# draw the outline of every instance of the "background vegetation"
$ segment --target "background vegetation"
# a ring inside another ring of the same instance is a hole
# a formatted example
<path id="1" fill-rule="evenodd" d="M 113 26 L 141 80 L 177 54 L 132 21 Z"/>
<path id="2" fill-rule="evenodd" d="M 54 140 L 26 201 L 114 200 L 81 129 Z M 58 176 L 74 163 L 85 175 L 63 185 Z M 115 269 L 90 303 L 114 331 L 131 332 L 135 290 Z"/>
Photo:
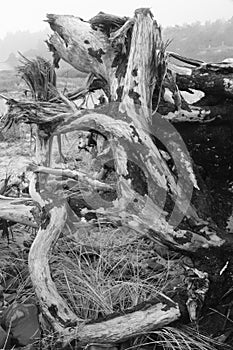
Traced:
<path id="1" fill-rule="evenodd" d="M 229 57 L 233 57 L 233 16 L 229 21 L 219 20 L 213 22 L 207 22 L 203 24 L 196 22 L 192 24 L 165 28 L 163 34 L 164 39 L 172 40 L 169 49 L 178 53 L 194 58 L 198 58 L 202 60 L 216 62 L 221 61 L 225 58 Z"/>

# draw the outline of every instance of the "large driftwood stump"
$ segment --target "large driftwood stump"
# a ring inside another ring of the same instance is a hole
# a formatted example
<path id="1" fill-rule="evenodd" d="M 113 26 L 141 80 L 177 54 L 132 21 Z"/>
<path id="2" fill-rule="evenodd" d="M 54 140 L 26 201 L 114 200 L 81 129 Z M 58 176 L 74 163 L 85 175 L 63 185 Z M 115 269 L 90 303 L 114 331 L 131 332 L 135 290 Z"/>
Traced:
<path id="1" fill-rule="evenodd" d="M 177 85 L 179 81 L 174 79 L 174 70 L 166 64 L 168 56 L 161 38 L 161 32 L 149 9 L 137 9 L 133 19 L 116 17 L 101 13 L 88 22 L 73 16 L 48 15 L 47 20 L 54 32 L 49 40 L 48 45 L 54 56 L 54 64 L 58 65 L 61 58 L 79 70 L 95 77 L 92 86 L 102 87 L 110 102 L 92 110 L 62 110 L 56 115 L 46 114 L 46 106 L 25 106 L 21 117 L 24 121 L 37 123 L 44 132 L 43 155 L 40 166 L 31 168 L 33 172 L 30 189 L 31 196 L 41 209 L 41 226 L 29 253 L 29 266 L 32 280 L 44 314 L 63 340 L 64 344 L 78 338 L 82 346 L 91 342 L 110 343 L 119 342 L 139 333 L 147 332 L 175 321 L 188 311 L 191 321 L 196 321 L 207 291 L 215 287 L 211 280 L 211 270 L 210 257 L 215 256 L 215 281 L 220 278 L 222 283 L 230 278 L 228 271 L 220 273 L 232 254 L 232 238 L 224 232 L 223 227 L 219 228 L 209 214 L 208 201 L 210 197 L 199 171 L 194 167 L 188 151 L 180 135 L 170 122 L 193 122 L 208 125 L 208 113 L 200 107 L 188 106 L 181 97 Z M 184 286 L 185 299 L 181 300 L 174 294 L 174 300 L 160 295 L 154 300 L 133 310 L 128 310 L 122 315 L 116 315 L 102 322 L 87 324 L 70 310 L 67 304 L 59 295 L 51 277 L 48 263 L 50 252 L 64 227 L 68 214 L 67 204 L 61 192 L 56 193 L 41 186 L 40 181 L 41 174 L 58 174 L 63 170 L 47 168 L 49 138 L 77 130 L 91 131 L 97 135 L 96 157 L 103 167 L 106 162 L 114 160 L 117 178 L 116 189 L 117 199 L 107 203 L 98 199 L 98 191 L 107 187 L 100 177 L 84 176 L 81 172 L 63 171 L 64 176 L 79 179 L 80 183 L 86 183 L 93 188 L 93 195 L 85 210 L 106 217 L 110 221 L 121 223 L 154 240 L 158 245 L 158 249 L 163 246 L 190 256 L 196 261 L 194 268 L 187 267 L 187 291 Z M 173 98 L 167 105 L 165 99 L 165 87 L 170 87 Z M 203 202 L 208 207 L 203 211 Z M 94 206 L 89 209 L 97 196 Z M 11 101 L 13 108 L 17 102 Z"/>

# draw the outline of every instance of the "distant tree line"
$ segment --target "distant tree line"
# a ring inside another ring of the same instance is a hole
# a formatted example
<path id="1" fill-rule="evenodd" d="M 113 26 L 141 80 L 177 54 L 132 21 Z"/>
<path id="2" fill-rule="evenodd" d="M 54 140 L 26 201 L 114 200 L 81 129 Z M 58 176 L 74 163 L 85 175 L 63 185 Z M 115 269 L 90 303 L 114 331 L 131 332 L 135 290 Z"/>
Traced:
<path id="1" fill-rule="evenodd" d="M 8 58 L 11 53 L 17 54 L 18 50 L 19 51 L 24 54 L 29 54 L 30 56 L 35 55 L 41 55 L 49 57 L 48 50 L 44 42 L 47 38 L 48 34 L 48 30 L 43 30 L 45 31 L 40 31 L 32 33 L 28 31 L 18 31 L 14 33 L 8 32 L 4 39 L 0 39 L 0 61 L 4 61 Z"/>
<path id="2" fill-rule="evenodd" d="M 176 52 L 180 54 L 210 62 L 210 61 L 215 62 L 221 61 L 225 58 L 229 57 L 233 57 L 233 17 L 229 20 L 217 20 L 214 22 L 207 22 L 203 24 L 196 22 L 192 24 L 187 24 L 180 26 L 176 25 L 176 26 L 164 28 L 163 33 L 163 37 L 168 40 L 173 40 L 169 46 L 168 50 Z"/>

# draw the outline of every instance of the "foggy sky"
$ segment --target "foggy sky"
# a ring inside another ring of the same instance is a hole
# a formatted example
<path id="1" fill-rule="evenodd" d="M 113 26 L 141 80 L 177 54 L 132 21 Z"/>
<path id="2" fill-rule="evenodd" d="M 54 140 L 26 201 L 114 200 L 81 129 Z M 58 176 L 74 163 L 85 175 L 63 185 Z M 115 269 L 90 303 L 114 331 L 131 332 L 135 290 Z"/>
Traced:
<path id="1" fill-rule="evenodd" d="M 5 37 L 7 32 L 12 32 L 28 30 L 32 32 L 44 29 L 49 26 L 43 21 L 46 17 L 46 13 L 65 14 L 69 14 L 76 15 L 85 19 L 89 19 L 101 11 L 118 15 L 132 16 L 135 9 L 141 7 L 150 7 L 157 21 L 164 27 L 170 25 L 189 23 L 197 21 L 205 22 L 206 21 L 213 21 L 217 19 L 230 19 L 233 15 L 233 0 L 133 0 L 128 1 L 126 0 L 100 0 L 96 1 L 90 0 L 41 0 L 37 1 L 29 0 L 7 0 L 1 2 L 0 17 L 0 39 Z"/>

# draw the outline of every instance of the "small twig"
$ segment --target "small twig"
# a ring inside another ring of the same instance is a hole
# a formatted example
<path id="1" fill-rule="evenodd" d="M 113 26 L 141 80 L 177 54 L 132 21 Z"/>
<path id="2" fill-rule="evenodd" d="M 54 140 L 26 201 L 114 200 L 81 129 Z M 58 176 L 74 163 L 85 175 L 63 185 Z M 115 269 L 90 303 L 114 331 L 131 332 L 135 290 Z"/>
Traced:
<path id="1" fill-rule="evenodd" d="M 4 95 L 0 94 L 0 97 L 8 101 L 9 100 L 11 99 L 9 98 L 8 98 Z"/>
<path id="2" fill-rule="evenodd" d="M 233 304 L 233 302 L 231 302 L 228 308 L 226 318 L 223 325 L 222 330 L 224 331 L 226 327 L 227 321 L 232 319 L 229 318 Z"/>

